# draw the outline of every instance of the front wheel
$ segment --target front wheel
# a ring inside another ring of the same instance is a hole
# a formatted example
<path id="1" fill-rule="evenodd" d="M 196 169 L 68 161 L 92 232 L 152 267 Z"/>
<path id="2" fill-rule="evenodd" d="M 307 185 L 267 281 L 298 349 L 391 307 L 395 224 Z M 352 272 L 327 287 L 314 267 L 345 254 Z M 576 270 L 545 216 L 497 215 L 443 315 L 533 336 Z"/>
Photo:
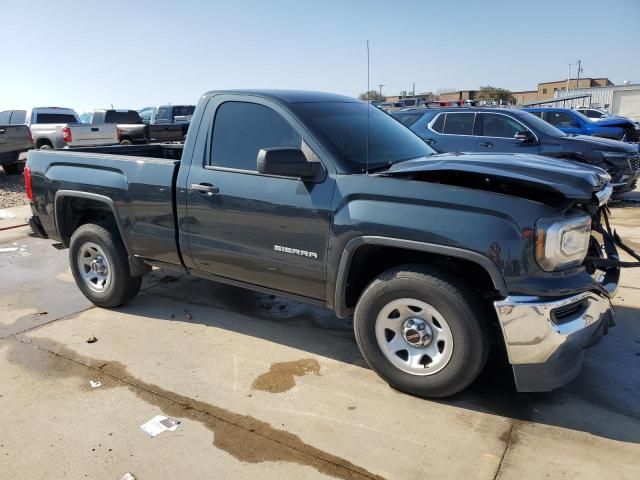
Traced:
<path id="1" fill-rule="evenodd" d="M 142 277 L 133 277 L 130 270 L 127 253 L 119 236 L 103 226 L 95 224 L 86 224 L 79 227 L 72 235 L 69 250 L 69 258 L 72 271 L 77 285 L 84 295 L 94 304 L 101 307 L 111 308 L 123 305 L 136 296 L 140 288 Z"/>
<path id="2" fill-rule="evenodd" d="M 357 305 L 354 316 L 354 327 L 357 342 L 365 359 L 374 370 L 393 387 L 409 393 L 427 397 L 444 397 L 452 395 L 466 388 L 482 371 L 489 352 L 488 327 L 483 308 L 476 294 L 455 278 L 445 272 L 416 265 L 410 265 L 389 270 L 377 277 L 364 291 Z"/>

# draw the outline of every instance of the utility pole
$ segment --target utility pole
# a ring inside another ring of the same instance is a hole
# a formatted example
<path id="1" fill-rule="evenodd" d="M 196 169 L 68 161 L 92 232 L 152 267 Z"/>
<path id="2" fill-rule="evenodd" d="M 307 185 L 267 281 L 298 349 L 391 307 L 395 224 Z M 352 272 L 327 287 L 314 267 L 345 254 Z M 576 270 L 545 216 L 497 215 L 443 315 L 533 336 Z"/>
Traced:
<path id="1" fill-rule="evenodd" d="M 566 87 L 567 94 L 568 94 L 570 86 L 571 67 L 572 65 L 570 62 L 568 65 L 568 73 Z"/>
<path id="2" fill-rule="evenodd" d="M 415 82 L 413 82 L 412 89 L 412 96 L 415 96 Z"/>
<path id="3" fill-rule="evenodd" d="M 381 101 L 382 97 L 382 87 L 387 85 L 383 84 L 378 84 L 379 90 L 379 98 Z"/>
<path id="4" fill-rule="evenodd" d="M 583 70 L 581 66 L 581 60 L 577 60 L 577 73 L 576 90 L 579 86 L 579 83 L 580 75 Z"/>

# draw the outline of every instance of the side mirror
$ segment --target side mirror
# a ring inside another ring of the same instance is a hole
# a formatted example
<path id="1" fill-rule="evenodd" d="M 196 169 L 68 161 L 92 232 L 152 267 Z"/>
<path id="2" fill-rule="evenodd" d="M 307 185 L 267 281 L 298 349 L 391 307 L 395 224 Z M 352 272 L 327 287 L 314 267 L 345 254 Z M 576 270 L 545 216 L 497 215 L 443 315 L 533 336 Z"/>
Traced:
<path id="1" fill-rule="evenodd" d="M 318 162 L 309 162 L 301 149 L 284 147 L 286 148 L 268 148 L 260 150 L 257 157 L 257 169 L 259 173 L 269 175 L 292 177 L 300 178 L 305 181 L 319 180 L 323 172 L 323 166 Z"/>
<path id="2" fill-rule="evenodd" d="M 533 137 L 529 131 L 523 131 L 519 132 L 515 132 L 517 133 L 514 135 L 514 139 L 518 142 L 525 143 L 533 141 Z"/>

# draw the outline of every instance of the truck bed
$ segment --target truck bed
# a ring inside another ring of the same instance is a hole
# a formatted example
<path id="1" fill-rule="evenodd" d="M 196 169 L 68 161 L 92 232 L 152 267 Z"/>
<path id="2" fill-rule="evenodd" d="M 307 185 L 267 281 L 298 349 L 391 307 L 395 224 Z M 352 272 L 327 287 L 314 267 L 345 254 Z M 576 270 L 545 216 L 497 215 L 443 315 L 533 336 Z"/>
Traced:
<path id="1" fill-rule="evenodd" d="M 180 143 L 151 143 L 153 144 L 131 145 L 116 145 L 92 147 L 87 147 L 73 148 L 72 152 L 82 152 L 98 154 L 102 154 L 124 156 L 130 156 L 174 160 L 180 160 L 183 152 L 184 144 Z"/>
<path id="2" fill-rule="evenodd" d="M 131 257 L 151 257 L 163 263 L 181 265 L 176 236 L 178 230 L 175 212 L 175 181 L 182 149 L 181 145 L 151 145 L 91 147 L 62 150 L 33 150 L 28 153 L 28 161 L 31 174 L 34 197 L 38 199 L 34 207 L 45 229 L 52 237 L 67 245 L 71 232 L 59 231 L 57 219 L 65 215 L 82 215 L 79 210 L 91 208 L 99 200 L 108 200 L 128 251 Z"/>

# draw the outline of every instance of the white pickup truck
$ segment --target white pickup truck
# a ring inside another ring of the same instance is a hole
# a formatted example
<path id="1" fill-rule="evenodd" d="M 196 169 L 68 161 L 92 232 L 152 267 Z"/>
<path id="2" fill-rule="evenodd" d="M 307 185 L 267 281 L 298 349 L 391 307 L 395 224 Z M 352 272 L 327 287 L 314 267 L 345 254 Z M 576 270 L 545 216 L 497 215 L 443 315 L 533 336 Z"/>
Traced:
<path id="1" fill-rule="evenodd" d="M 98 146 L 117 144 L 118 140 L 117 128 L 115 124 L 86 125 L 81 123 L 77 114 L 73 109 L 54 107 L 40 107 L 24 110 L 10 110 L 11 124 L 25 124 L 29 126 L 35 147 L 41 149 Z"/>

